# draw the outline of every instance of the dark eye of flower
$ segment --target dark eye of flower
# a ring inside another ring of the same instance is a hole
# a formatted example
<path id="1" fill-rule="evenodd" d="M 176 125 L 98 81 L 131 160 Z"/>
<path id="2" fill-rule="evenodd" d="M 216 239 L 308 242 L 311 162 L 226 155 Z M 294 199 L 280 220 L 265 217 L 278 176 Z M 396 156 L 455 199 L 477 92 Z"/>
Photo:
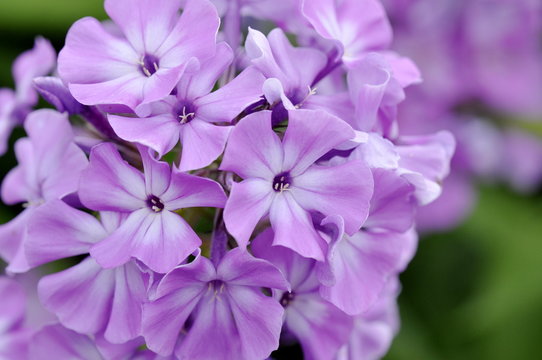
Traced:
<path id="1" fill-rule="evenodd" d="M 280 300 L 280 304 L 284 307 L 287 307 L 295 298 L 295 293 L 291 292 L 285 292 L 281 298 Z"/>
<path id="2" fill-rule="evenodd" d="M 159 59 L 152 55 L 147 54 L 140 60 L 139 65 L 140 63 L 140 69 L 143 74 L 148 77 L 152 76 L 159 68 Z"/>
<path id="3" fill-rule="evenodd" d="M 273 182 L 273 191 L 278 192 L 282 193 L 284 191 L 289 190 L 289 188 L 291 184 L 291 178 L 288 172 L 284 172 L 275 176 Z"/>
<path id="4" fill-rule="evenodd" d="M 221 294 L 224 289 L 225 285 L 225 283 L 221 280 L 216 279 L 211 281 L 210 281 L 208 287 L 209 285 L 209 290 L 214 291 L 215 296 Z"/>
<path id="5" fill-rule="evenodd" d="M 192 121 L 195 116 L 195 106 L 190 103 L 183 102 L 179 102 L 175 107 L 173 111 L 174 111 L 174 116 L 176 116 L 181 124 L 185 124 L 190 122 L 191 121 Z"/>
<path id="6" fill-rule="evenodd" d="M 157 196 L 153 195 L 151 195 L 147 200 L 147 206 L 153 211 L 157 213 L 161 212 L 164 208 L 164 205 L 162 201 Z"/>

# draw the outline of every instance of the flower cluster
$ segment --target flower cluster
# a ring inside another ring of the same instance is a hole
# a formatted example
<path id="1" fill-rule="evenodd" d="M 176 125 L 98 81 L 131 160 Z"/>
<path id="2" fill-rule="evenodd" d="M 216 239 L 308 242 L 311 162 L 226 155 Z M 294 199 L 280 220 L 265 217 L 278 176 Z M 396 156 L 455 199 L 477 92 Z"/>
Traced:
<path id="1" fill-rule="evenodd" d="M 445 0 L 436 2 L 431 0 L 385 0 L 396 34 L 394 48 L 414 59 L 424 75 L 424 83 L 411 91 L 400 112 L 404 133 L 429 133 L 443 129 L 451 130 L 457 140 L 457 150 L 453 159 L 451 176 L 445 180 L 441 198 L 419 212 L 418 225 L 425 230 L 437 230 L 453 227 L 468 215 L 476 197 L 473 178 L 494 182 L 496 178 L 508 183 L 519 192 L 534 192 L 542 183 L 542 140 L 522 129 L 542 120 L 542 49 L 540 40 L 542 36 L 542 2 L 535 0 Z"/>
<path id="2" fill-rule="evenodd" d="M 7 277 L 0 278 L 0 296 L 7 300 L 0 315 L 0 356 L 7 359 L 201 359 L 262 360 L 282 345 L 300 343 L 305 359 L 338 360 L 378 359 L 386 352 L 398 327 L 396 303 L 399 276 L 417 249 L 416 210 L 438 198 L 456 144 L 448 132 L 405 136 L 400 130 L 396 113 L 408 87 L 421 81 L 415 63 L 389 50 L 393 31 L 378 0 L 253 1 L 165 0 L 104 0 L 111 23 L 85 17 L 72 25 L 55 65 L 54 51 L 46 41 L 38 38 L 35 48 L 18 58 L 13 72 L 18 91 L 11 101 L 2 103 L 2 139 L 5 143 L 13 126 L 22 124 L 27 135 L 14 143 L 18 164 L 3 180 L 1 194 L 4 204 L 22 204 L 23 212 L 0 228 L 0 256 L 7 262 L 6 273 L 21 281 L 45 267 L 51 273 L 41 277 L 26 299 L 35 308 L 37 297 L 46 315 L 39 325 L 25 320 L 22 286 Z M 56 109 L 31 110 L 38 93 Z M 279 26 L 266 34 L 256 29 L 269 28 L 270 22 Z"/>

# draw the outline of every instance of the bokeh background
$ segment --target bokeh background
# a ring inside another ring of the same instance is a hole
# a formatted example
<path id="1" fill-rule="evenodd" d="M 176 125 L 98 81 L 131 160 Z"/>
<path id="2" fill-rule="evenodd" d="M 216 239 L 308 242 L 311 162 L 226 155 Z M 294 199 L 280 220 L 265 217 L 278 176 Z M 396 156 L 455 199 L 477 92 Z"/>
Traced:
<path id="1" fill-rule="evenodd" d="M 438 359 L 449 360 L 492 359 L 542 359 L 542 193 L 540 189 L 529 195 L 519 195 L 502 184 L 478 184 L 478 202 L 471 216 L 455 230 L 422 237 L 417 254 L 408 269 L 401 277 L 403 288 L 399 301 L 402 320 L 402 328 L 386 360 Z M 74 21 L 84 16 L 106 19 L 101 0 L 0 0 L 0 87 L 12 87 L 11 63 L 19 53 L 32 47 L 35 35 L 42 35 L 50 40 L 58 51 L 62 48 L 66 32 Z M 0 178 L 16 164 L 11 151 L 0 159 Z M 9 220 L 20 210 L 0 205 L 0 224 Z M 532 133 L 542 134 L 542 118 L 539 124 L 530 124 Z M 12 136 L 11 143 L 22 133 L 17 131 Z"/>

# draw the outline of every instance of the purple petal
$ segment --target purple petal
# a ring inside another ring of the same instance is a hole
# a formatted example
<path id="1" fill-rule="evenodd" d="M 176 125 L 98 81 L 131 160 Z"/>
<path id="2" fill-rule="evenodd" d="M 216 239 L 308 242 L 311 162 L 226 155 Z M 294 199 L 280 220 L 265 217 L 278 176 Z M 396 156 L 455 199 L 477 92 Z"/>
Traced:
<path id="1" fill-rule="evenodd" d="M 212 93 L 198 99 L 195 103 L 198 109 L 197 116 L 207 121 L 218 122 L 230 122 L 248 106 L 258 101 L 262 94 L 262 87 L 264 82 L 264 78 L 254 67 L 249 67 L 242 72 L 230 82 Z"/>
<path id="2" fill-rule="evenodd" d="M 86 170 L 82 173 L 79 192 L 80 198 L 84 205 L 94 210 L 109 211 L 131 211 L 145 206 L 145 201 L 146 197 L 145 186 L 142 174 L 123 160 L 114 145 L 110 143 L 104 143 L 94 146 L 90 155 L 90 163 Z M 102 189 L 97 192 L 96 189 Z"/>
<path id="3" fill-rule="evenodd" d="M 29 360 L 42 360 L 45 353 L 49 358 L 59 359 L 69 359 L 76 358 L 88 360 L 103 360 L 103 358 L 97 349 L 93 341 L 88 337 L 65 328 L 59 324 L 54 325 L 48 325 L 32 336 L 30 343 L 30 349 Z"/>
<path id="4" fill-rule="evenodd" d="M 234 55 L 232 50 L 225 42 L 221 42 L 216 45 L 216 52 L 212 57 L 201 63 L 198 71 L 191 73 L 187 73 L 182 77 L 177 86 L 177 97 L 185 99 L 196 99 L 210 93 L 221 75 L 225 72 L 228 67 L 232 62 Z"/>
<path id="5" fill-rule="evenodd" d="M 145 304 L 143 314 L 142 333 L 150 349 L 164 356 L 172 353 L 179 334 L 189 316 L 207 289 L 207 283 L 216 277 L 215 269 L 208 259 L 199 256 L 191 263 L 179 266 L 164 277 L 158 286 L 156 294 L 157 299 Z"/>
<path id="6" fill-rule="evenodd" d="M 115 286 L 110 318 L 104 335 L 107 340 L 116 344 L 124 343 L 139 336 L 141 331 L 142 305 L 147 299 L 147 294 L 141 271 L 134 262 L 130 262 L 125 265 L 114 269 L 115 275 Z"/>
<path id="7" fill-rule="evenodd" d="M 409 261 L 414 248 L 410 232 L 402 233 L 389 232 L 375 233 L 363 231 L 351 236 L 341 235 L 332 243 L 328 256 L 327 263 L 335 278 L 335 283 L 331 285 L 323 284 L 320 288 L 320 295 L 348 314 L 353 315 L 359 314 L 369 309 L 377 300 L 389 279 L 404 269 L 405 264 Z"/>
<path id="8" fill-rule="evenodd" d="M 184 208 L 197 207 L 214 207 L 223 208 L 227 199 L 223 189 L 218 183 L 210 179 L 184 173 L 174 169 L 171 177 L 171 182 L 169 187 L 166 192 L 162 195 L 162 200 L 164 201 L 165 209 L 173 211 Z"/>
<path id="9" fill-rule="evenodd" d="M 267 38 L 261 32 L 249 28 L 249 33 L 245 45 L 247 54 L 256 68 L 262 72 L 266 78 L 275 78 L 279 79 L 286 92 L 289 96 L 298 96 L 289 92 L 296 91 L 305 90 L 312 85 L 319 72 L 324 68 L 327 62 L 327 57 L 321 52 L 315 49 L 309 48 L 293 47 L 281 29 L 275 29 L 270 32 Z"/>
<path id="10" fill-rule="evenodd" d="M 159 157 L 161 157 L 171 150 L 179 142 L 179 123 L 173 120 L 169 114 L 165 114 L 144 118 L 137 118 L 113 115 L 108 115 L 108 120 L 116 134 L 121 138 L 128 141 L 135 142 L 149 147 L 157 152 Z"/>
<path id="11" fill-rule="evenodd" d="M 160 57 L 160 66 L 173 67 L 187 62 L 187 60 L 193 57 L 198 58 L 198 60 L 203 61 L 212 56 L 216 50 L 216 38 L 220 22 L 216 9 L 212 3 L 206 0 L 187 0 L 181 17 L 166 40 L 160 46 L 156 52 L 156 56 Z"/>
<path id="12" fill-rule="evenodd" d="M 134 211 L 118 229 L 105 239 L 92 247 L 91 254 L 102 267 L 109 268 L 119 266 L 127 262 L 132 256 L 140 260 L 151 269 L 156 272 L 165 273 L 172 269 L 200 246 L 201 241 L 187 223 L 178 215 L 166 210 L 159 213 L 154 213 L 147 208 Z"/>
<path id="13" fill-rule="evenodd" d="M 115 273 L 110 270 L 104 270 L 90 257 L 79 264 L 71 268 L 58 273 L 46 276 L 39 282 L 38 287 L 39 296 L 42 303 L 47 309 L 55 314 L 63 325 L 75 331 L 87 334 L 93 334 L 103 330 L 108 322 L 115 283 Z"/>
<path id="14" fill-rule="evenodd" d="M 312 360 L 318 360 L 333 359 L 337 351 L 348 339 L 352 329 L 353 322 L 351 317 L 347 315 L 330 303 L 323 299 L 316 293 L 310 293 L 297 295 L 290 305 L 286 309 L 285 326 L 297 337 L 301 344 L 303 349 L 305 359 Z"/>
<path id="15" fill-rule="evenodd" d="M 307 1 L 303 1 L 302 10 L 305 17 L 322 37 L 339 41 L 342 45 L 344 53 L 343 59 L 347 64 L 362 57 L 366 52 L 388 48 L 392 39 L 392 30 L 383 7 L 380 2 L 373 0 L 347 0 L 340 2 L 333 0 Z"/>
<path id="16" fill-rule="evenodd" d="M 80 114 L 83 110 L 84 106 L 75 100 L 69 91 L 69 90 L 59 77 L 38 77 L 33 80 L 34 87 L 45 100 L 54 106 L 60 112 L 67 112 L 71 115 Z"/>
<path id="17" fill-rule="evenodd" d="M 308 259 L 304 259 L 289 249 L 285 247 L 272 244 L 274 237 L 274 233 L 272 229 L 268 228 L 257 236 L 251 244 L 251 250 L 254 255 L 270 262 L 278 268 L 289 282 L 292 290 L 300 288 L 312 272 L 315 261 Z"/>
<path id="18" fill-rule="evenodd" d="M 172 31 L 178 19 L 178 14 L 180 7 L 180 0 L 162 0 L 106 0 L 104 5 L 107 13 L 111 18 L 120 28 L 131 44 L 138 52 L 147 52 L 150 54 L 154 54 Z"/>
<path id="19" fill-rule="evenodd" d="M 65 46 L 59 54 L 58 65 L 59 74 L 64 81 L 70 84 L 95 84 L 108 82 L 131 74 L 138 75 L 138 67 L 139 56 L 129 44 L 124 40 L 109 33 L 96 19 L 87 17 L 79 20 L 73 24 L 67 34 Z M 83 103 L 80 98 L 84 93 L 78 90 L 72 93 L 76 99 Z M 140 79 L 145 80 L 142 73 Z M 76 89 L 84 89 L 83 86 Z M 98 93 L 93 96 L 100 96 Z"/>
<path id="20" fill-rule="evenodd" d="M 11 262 L 16 256 L 18 252 L 24 252 L 23 245 L 23 241 L 26 235 L 27 226 L 28 220 L 32 217 L 35 207 L 29 207 L 19 214 L 13 219 L 7 223 L 0 225 L 0 256 L 8 262 Z"/>
<path id="21" fill-rule="evenodd" d="M 264 296 L 259 291 L 247 288 L 244 286 L 232 286 L 228 285 L 228 291 L 230 298 L 230 307 L 241 344 L 241 349 L 242 359 L 264 359 L 268 357 L 272 351 L 277 349 L 279 345 L 279 338 L 282 326 L 282 320 L 284 311 L 281 305 L 274 299 Z M 226 354 L 226 358 L 236 359 L 236 352 Z"/>
<path id="22" fill-rule="evenodd" d="M 272 204 L 273 198 L 272 184 L 266 181 L 259 179 L 250 179 L 237 183 L 233 183 L 229 197 L 224 210 L 224 220 L 229 233 L 234 237 L 241 248 L 246 248 L 251 235 L 255 227 L 262 217 L 267 214 Z"/>
<path id="23" fill-rule="evenodd" d="M 373 129 L 378 118 L 378 112 L 382 104 L 383 99 L 389 83 L 392 79 L 391 70 L 383 57 L 378 54 L 371 54 L 355 64 L 355 66 L 348 73 L 348 82 L 350 95 L 355 107 L 355 121 L 353 125 L 356 130 L 368 131 Z"/>
<path id="24" fill-rule="evenodd" d="M 413 196 L 414 187 L 405 180 L 392 171 L 380 169 L 375 169 L 373 173 L 375 189 L 371 204 L 370 214 L 367 220 L 364 224 L 364 228 L 377 228 L 400 232 L 404 232 L 411 228 L 414 222 L 416 202 Z"/>
<path id="25" fill-rule="evenodd" d="M 161 197 L 171 184 L 171 169 L 168 163 L 156 160 L 151 153 L 151 150 L 140 145 L 138 149 L 142 160 L 144 172 L 146 193 Z"/>
<path id="26" fill-rule="evenodd" d="M 24 246 L 26 255 L 29 265 L 36 266 L 56 260 L 73 256 L 87 253 L 92 245 L 106 237 L 106 233 L 103 227 L 96 218 L 82 211 L 73 208 L 69 206 L 61 200 L 52 200 L 36 209 L 28 225 L 28 236 Z"/>
<path id="27" fill-rule="evenodd" d="M 271 128 L 271 112 L 267 111 L 262 111 L 250 115 L 246 117 L 235 127 L 230 136 L 220 169 L 234 172 L 243 178 L 250 178 L 255 177 L 270 180 L 282 171 L 283 153 L 280 140 Z"/>
<path id="28" fill-rule="evenodd" d="M 346 141 L 355 137 L 355 134 L 351 127 L 343 121 L 323 111 L 305 110 L 296 110 L 294 111 L 289 111 L 289 124 L 283 139 L 284 157 L 283 169 L 290 171 L 291 176 L 298 176 L 323 155 L 341 143 Z M 277 175 L 277 171 L 272 175 Z"/>
<path id="29" fill-rule="evenodd" d="M 326 216 L 333 215 L 338 215 L 344 218 L 347 233 L 351 234 L 359 230 L 369 214 L 369 206 L 373 191 L 373 181 L 371 171 L 362 161 L 353 160 L 344 164 L 330 167 L 314 165 L 295 178 L 292 184 L 292 195 L 302 208 L 308 211 L 319 211 Z"/>
<path id="30" fill-rule="evenodd" d="M 56 54 L 54 49 L 49 41 L 41 37 L 36 37 L 34 48 L 25 52 L 18 56 L 13 65 L 13 75 L 16 85 L 18 101 L 25 104 L 34 105 L 38 99 L 37 95 L 32 85 L 32 81 L 35 77 L 45 75 L 52 71 L 56 62 Z"/>
<path id="31" fill-rule="evenodd" d="M 286 191 L 274 197 L 270 210 L 270 221 L 275 234 L 273 245 L 280 245 L 289 248 L 302 256 L 316 259 L 317 260 L 323 260 L 327 245 L 314 228 L 312 221 L 308 212 L 301 208 L 292 195 Z"/>
<path id="32" fill-rule="evenodd" d="M 26 295 L 23 287 L 16 281 L 7 277 L 3 276 L 0 279 L 0 293 L 2 297 L 2 306 L 0 309 L 0 331 L 3 336 L 22 321 L 25 315 L 26 307 Z"/>
<path id="33" fill-rule="evenodd" d="M 255 258 L 248 253 L 239 248 L 228 251 L 225 256 L 221 261 L 217 269 L 218 278 L 232 285 L 245 286 L 262 287 L 286 290 L 290 288 L 280 271 L 270 263 L 261 259 Z"/>
<path id="34" fill-rule="evenodd" d="M 182 155 L 179 167 L 180 171 L 187 171 L 206 167 L 219 157 L 223 152 L 230 133 L 233 127 L 229 126 L 216 126 L 196 118 L 184 125 L 181 130 Z"/>
<path id="35" fill-rule="evenodd" d="M 36 185 L 35 176 L 35 169 L 34 152 L 32 142 L 27 138 L 21 138 L 15 144 L 15 153 L 19 164 L 14 168 L 8 172 L 3 181 L 1 187 L 2 201 L 6 204 L 11 205 L 31 200 L 37 201 L 40 197 L 40 192 Z"/>

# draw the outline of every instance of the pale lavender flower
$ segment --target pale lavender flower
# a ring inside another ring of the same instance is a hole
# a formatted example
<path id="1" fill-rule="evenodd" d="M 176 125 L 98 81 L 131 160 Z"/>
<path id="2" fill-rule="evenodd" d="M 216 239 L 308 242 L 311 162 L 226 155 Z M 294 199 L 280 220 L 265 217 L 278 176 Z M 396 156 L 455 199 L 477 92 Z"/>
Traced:
<path id="1" fill-rule="evenodd" d="M 73 142 L 73 134 L 67 117 L 52 110 L 38 110 L 29 115 L 24 127 L 29 137 L 18 140 L 15 146 L 15 151 L 19 165 L 10 171 L 2 183 L 2 200 L 7 204 L 24 203 L 25 210 L 9 223 L 0 226 L 0 255 L 10 263 L 8 270 L 15 272 L 27 271 L 28 267 L 24 254 L 23 245 L 26 234 L 26 224 L 35 209 L 44 203 L 56 199 L 60 199 L 76 192 L 81 172 L 88 164 L 86 156 Z"/>
<path id="2" fill-rule="evenodd" d="M 189 0 L 179 16 L 180 0 L 105 0 L 105 10 L 121 30 L 119 35 L 110 32 L 94 18 L 84 18 L 75 23 L 69 31 L 66 40 L 66 45 L 60 53 L 58 63 L 60 76 L 67 83 L 74 97 L 80 102 L 86 105 L 109 104 L 120 104 L 147 114 L 146 104 L 165 98 L 173 90 L 185 70 L 192 65 L 213 55 L 215 51 L 216 34 L 219 26 L 219 19 L 214 6 L 206 0 Z"/>
<path id="3" fill-rule="evenodd" d="M 253 68 L 246 69 L 229 83 L 215 91 L 211 92 L 217 80 L 227 68 L 233 59 L 233 52 L 226 43 L 220 43 L 214 56 L 202 63 L 198 71 L 184 74 L 176 88 L 176 94 L 168 97 L 164 100 L 150 105 L 152 112 L 150 117 L 140 119 L 113 115 L 109 115 L 108 118 L 115 132 L 123 139 L 140 143 L 154 149 L 161 156 L 170 151 L 181 139 L 182 153 L 179 168 L 183 171 L 196 169 L 207 166 L 223 152 L 228 136 L 232 128 L 228 126 L 218 126 L 214 123 L 228 124 L 249 105 L 258 101 L 261 96 L 263 77 Z"/>
<path id="4" fill-rule="evenodd" d="M 174 352 L 179 359 L 191 359 L 212 360 L 220 358 L 226 360 L 246 360 L 266 358 L 277 347 L 282 323 L 283 310 L 278 301 L 263 294 L 260 288 L 266 288 L 286 290 L 289 288 L 279 270 L 266 261 L 255 258 L 240 249 L 235 249 L 228 252 L 215 267 L 209 259 L 199 256 L 191 263 L 179 266 L 169 273 L 160 281 L 154 299 L 144 306 L 143 321 L 143 334 L 149 348 L 162 355 L 166 356 Z M 213 339 L 208 342 L 202 339 Z"/>
<path id="5" fill-rule="evenodd" d="M 353 318 L 320 296 L 319 291 L 320 284 L 316 275 L 317 262 L 312 259 L 303 258 L 294 252 L 282 246 L 272 246 L 274 235 L 272 229 L 268 228 L 254 240 L 252 248 L 254 255 L 267 260 L 276 266 L 290 283 L 291 288 L 287 292 L 282 289 L 273 291 L 273 296 L 284 308 L 284 330 L 294 335 L 301 343 L 305 360 L 320 360 L 331 359 L 337 352 L 340 347 L 347 342 L 353 326 Z"/>
<path id="6" fill-rule="evenodd" d="M 123 160 L 113 144 L 105 143 L 92 148 L 89 167 L 83 172 L 79 192 L 81 200 L 86 207 L 98 211 L 110 211 L 124 213 L 129 216 L 121 226 L 102 241 L 92 247 L 91 252 L 99 264 L 107 268 L 116 267 L 128 262 L 132 257 L 139 259 L 152 270 L 164 273 L 172 269 L 200 246 L 201 241 L 186 221 L 174 211 L 191 207 L 223 207 L 226 197 L 220 185 L 212 180 L 183 173 L 165 163 L 154 159 L 147 148 L 139 148 L 145 170 L 143 174 Z"/>
<path id="7" fill-rule="evenodd" d="M 243 181 L 232 185 L 231 193 L 225 208 L 224 217 L 228 231 L 234 236 L 241 247 L 246 248 L 253 230 L 261 218 L 268 215 L 275 234 L 274 244 L 288 247 L 303 256 L 324 260 L 327 244 L 316 231 L 312 223 L 311 212 L 327 215 L 338 214 L 345 219 L 346 231 L 350 234 L 358 231 L 368 214 L 369 202 L 373 189 L 372 177 L 368 168 L 363 162 L 355 160 L 336 166 L 323 166 L 315 164 L 318 159 L 338 145 L 354 137 L 354 132 L 345 122 L 321 111 L 295 110 L 289 113 L 288 127 L 281 142 L 271 126 L 271 112 L 262 112 L 251 115 L 242 120 L 233 130 L 220 169 L 233 172 L 242 177 Z"/>

